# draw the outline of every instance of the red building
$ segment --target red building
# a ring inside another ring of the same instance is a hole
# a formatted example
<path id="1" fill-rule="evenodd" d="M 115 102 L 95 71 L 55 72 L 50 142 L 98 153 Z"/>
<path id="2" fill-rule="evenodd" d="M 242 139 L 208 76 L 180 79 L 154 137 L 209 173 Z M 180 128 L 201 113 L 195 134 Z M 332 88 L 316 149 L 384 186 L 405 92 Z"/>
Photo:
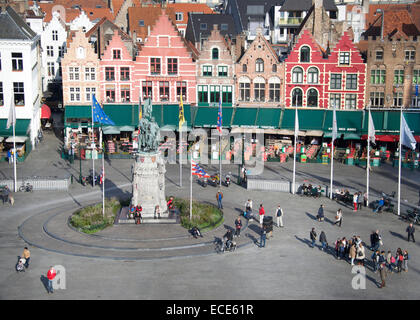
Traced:
<path id="1" fill-rule="evenodd" d="M 151 97 L 153 104 L 178 104 L 180 94 L 182 93 L 184 101 L 192 104 L 196 104 L 196 68 L 194 48 L 188 46 L 176 29 L 176 27 L 164 11 L 162 11 L 140 51 L 135 61 L 134 80 L 140 84 L 140 90 L 142 94 L 142 101 L 147 98 Z"/>
<path id="2" fill-rule="evenodd" d="M 120 103 L 131 102 L 135 95 L 134 84 L 134 80 L 132 76 L 134 69 L 134 62 L 130 53 L 119 35 L 116 29 L 112 38 L 105 50 L 99 63 L 100 65 L 100 92 L 98 100 L 107 103 Z"/>
<path id="3" fill-rule="evenodd" d="M 344 34 L 333 49 L 329 53 L 317 44 L 308 30 L 305 30 L 302 34 L 291 52 L 285 61 L 285 103 L 286 107 L 331 108 L 335 105 L 337 109 L 363 109 L 364 105 L 366 82 L 366 66 L 358 50 L 350 39 L 347 33 Z"/>

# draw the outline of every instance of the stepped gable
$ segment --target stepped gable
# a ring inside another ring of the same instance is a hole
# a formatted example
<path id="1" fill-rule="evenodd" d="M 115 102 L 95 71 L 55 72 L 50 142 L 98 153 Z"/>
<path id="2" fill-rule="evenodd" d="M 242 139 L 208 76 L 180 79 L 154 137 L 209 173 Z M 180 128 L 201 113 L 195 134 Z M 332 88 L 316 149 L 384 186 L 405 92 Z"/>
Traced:
<path id="1" fill-rule="evenodd" d="M 106 60 L 112 60 L 113 58 L 113 54 L 112 50 L 116 48 L 120 49 L 121 47 L 121 61 L 128 60 L 132 60 L 132 56 L 129 51 L 120 35 L 118 30 L 114 30 L 114 33 L 110 41 L 105 46 L 104 52 L 103 53 L 101 59 Z"/>
<path id="2" fill-rule="evenodd" d="M 308 29 L 304 29 L 302 33 L 300 33 L 299 37 L 296 43 L 286 59 L 285 58 L 285 63 L 290 62 L 295 62 L 299 61 L 300 49 L 303 46 L 309 46 L 311 50 L 311 57 L 310 61 L 313 63 L 320 63 L 325 62 L 323 55 L 325 52 L 319 44 L 315 40 L 311 33 Z"/>
<path id="3" fill-rule="evenodd" d="M 338 63 L 339 59 L 339 55 L 340 51 L 350 51 L 351 53 L 350 62 L 351 60 L 351 66 L 346 68 L 346 72 L 357 72 L 358 68 L 355 64 L 365 64 L 359 50 L 355 45 L 346 31 L 343 36 L 339 40 L 338 42 L 332 50 L 328 58 L 329 62 Z M 337 70 L 330 70 L 334 72 L 338 72 L 342 70 L 342 67 L 337 66 Z"/>

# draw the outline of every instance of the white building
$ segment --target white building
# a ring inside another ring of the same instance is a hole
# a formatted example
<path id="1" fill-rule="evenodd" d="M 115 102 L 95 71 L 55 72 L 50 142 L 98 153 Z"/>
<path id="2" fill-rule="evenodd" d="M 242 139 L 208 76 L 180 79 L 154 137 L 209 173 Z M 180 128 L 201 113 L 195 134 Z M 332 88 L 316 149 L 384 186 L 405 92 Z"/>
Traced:
<path id="1" fill-rule="evenodd" d="M 43 91 L 47 90 L 48 83 L 53 82 L 61 82 L 61 59 L 63 56 L 66 48 L 67 32 L 65 23 L 62 21 L 58 12 L 53 12 L 51 21 L 45 25 L 41 35 L 42 54 L 43 76 Z"/>
<path id="2" fill-rule="evenodd" d="M 78 17 L 77 17 L 72 21 L 70 23 L 70 30 L 75 31 L 82 29 L 83 32 L 87 32 L 88 31 L 93 27 L 95 23 L 91 21 L 84 11 L 82 10 Z"/>
<path id="3" fill-rule="evenodd" d="M 5 8 L 1 9 L 0 18 L 0 102 L 0 136 L 5 137 L 11 136 L 11 128 L 7 131 L 6 126 L 11 101 L 16 110 L 16 135 L 21 136 L 28 136 L 33 147 L 40 127 L 41 76 L 40 45 L 39 47 L 40 38 L 9 5 Z"/>

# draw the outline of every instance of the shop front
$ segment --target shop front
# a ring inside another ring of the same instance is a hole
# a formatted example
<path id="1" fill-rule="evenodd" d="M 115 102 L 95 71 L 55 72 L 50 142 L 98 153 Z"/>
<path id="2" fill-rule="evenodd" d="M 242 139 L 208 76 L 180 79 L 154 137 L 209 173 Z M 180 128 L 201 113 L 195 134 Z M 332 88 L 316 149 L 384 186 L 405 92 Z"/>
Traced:
<path id="1" fill-rule="evenodd" d="M 15 127 L 15 138 L 13 138 L 13 128 L 6 129 L 7 123 L 7 119 L 0 119 L 0 161 L 9 161 L 14 153 L 14 140 L 16 145 L 17 161 L 22 163 L 32 150 L 32 146 L 29 135 L 30 119 L 17 119 Z"/>

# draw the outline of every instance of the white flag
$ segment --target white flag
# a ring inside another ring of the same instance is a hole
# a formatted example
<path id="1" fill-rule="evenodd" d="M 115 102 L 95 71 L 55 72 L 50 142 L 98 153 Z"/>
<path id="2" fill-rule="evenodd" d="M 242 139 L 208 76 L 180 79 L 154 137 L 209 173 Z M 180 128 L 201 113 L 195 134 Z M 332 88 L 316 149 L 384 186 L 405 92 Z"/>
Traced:
<path id="1" fill-rule="evenodd" d="M 368 139 L 373 143 L 375 143 L 375 129 L 373 119 L 369 110 L 369 124 L 368 135 Z"/>
<path id="2" fill-rule="evenodd" d="M 294 135 L 297 137 L 299 133 L 299 125 L 298 112 L 296 107 L 295 112 L 295 131 Z"/>
<path id="3" fill-rule="evenodd" d="M 15 106 L 13 104 L 13 98 L 11 98 L 10 103 L 9 114 L 7 122 L 6 129 L 9 129 L 11 126 L 16 124 L 16 117 Z"/>
<path id="4" fill-rule="evenodd" d="M 401 145 L 403 145 L 414 150 L 415 150 L 416 146 L 416 141 L 411 131 L 406 122 L 404 115 L 402 113 L 401 121 L 401 125 L 400 129 L 401 133 Z"/>
<path id="5" fill-rule="evenodd" d="M 334 103 L 333 110 L 333 115 L 332 132 L 332 140 L 334 141 L 337 137 L 337 127 L 336 112 L 335 105 Z"/>

